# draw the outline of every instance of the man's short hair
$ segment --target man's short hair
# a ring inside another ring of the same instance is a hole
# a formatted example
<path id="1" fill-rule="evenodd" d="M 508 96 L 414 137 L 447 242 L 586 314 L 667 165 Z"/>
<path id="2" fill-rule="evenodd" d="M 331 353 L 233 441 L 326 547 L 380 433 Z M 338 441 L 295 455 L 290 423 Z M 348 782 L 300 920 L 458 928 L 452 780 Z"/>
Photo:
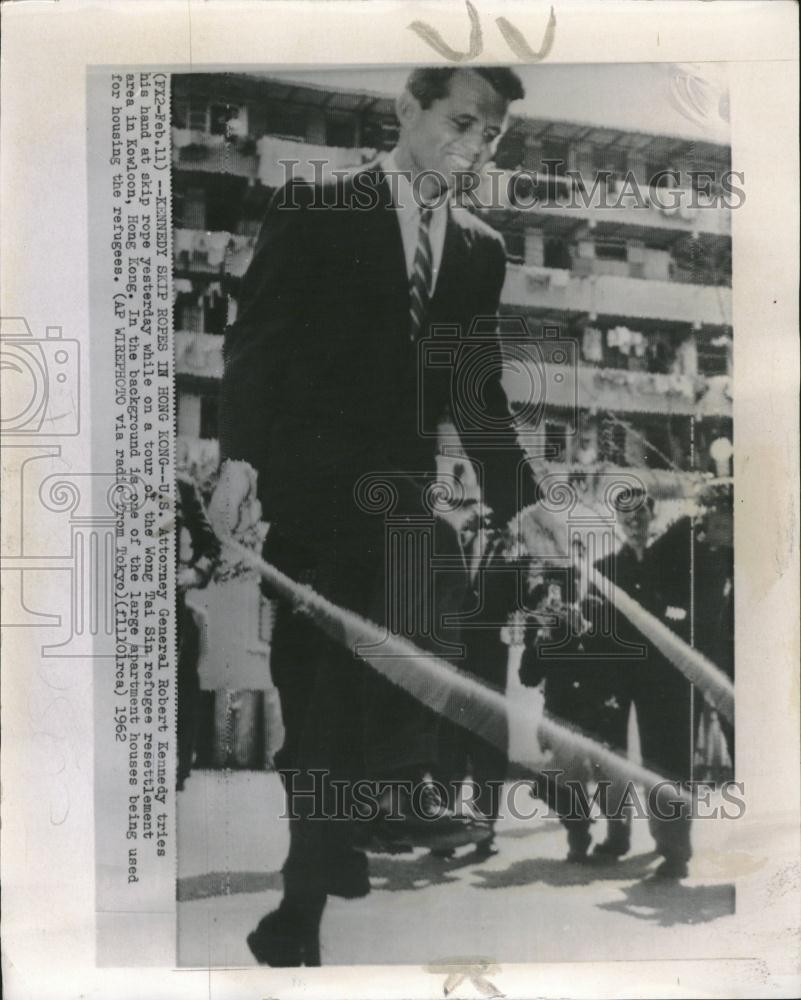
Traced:
<path id="1" fill-rule="evenodd" d="M 451 77 L 457 72 L 462 71 L 474 72 L 488 82 L 496 92 L 509 103 L 521 99 L 525 96 L 525 91 L 518 74 L 508 67 L 471 66 L 467 67 L 424 67 L 413 70 L 407 81 L 407 88 L 423 109 L 429 108 L 434 101 L 444 98 L 449 94 Z"/>
<path id="2" fill-rule="evenodd" d="M 698 502 L 707 512 L 720 511 L 731 512 L 733 507 L 733 488 L 731 483 L 725 482 L 714 482 L 704 485 L 698 494 Z"/>

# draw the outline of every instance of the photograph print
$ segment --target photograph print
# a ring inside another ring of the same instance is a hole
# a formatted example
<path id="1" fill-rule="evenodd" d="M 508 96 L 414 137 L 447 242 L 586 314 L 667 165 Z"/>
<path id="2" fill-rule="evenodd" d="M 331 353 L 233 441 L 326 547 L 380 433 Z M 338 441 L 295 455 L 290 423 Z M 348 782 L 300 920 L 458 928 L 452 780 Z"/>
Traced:
<path id="1" fill-rule="evenodd" d="M 605 64 L 179 73 L 171 76 L 173 270 L 178 502 L 178 964 L 187 968 L 430 963 L 449 955 L 492 955 L 501 963 L 710 957 L 727 955 L 725 933 L 736 910 L 734 881 L 703 862 L 745 807 L 735 781 L 731 213 L 745 200 L 742 178 L 731 165 L 726 64 Z"/>

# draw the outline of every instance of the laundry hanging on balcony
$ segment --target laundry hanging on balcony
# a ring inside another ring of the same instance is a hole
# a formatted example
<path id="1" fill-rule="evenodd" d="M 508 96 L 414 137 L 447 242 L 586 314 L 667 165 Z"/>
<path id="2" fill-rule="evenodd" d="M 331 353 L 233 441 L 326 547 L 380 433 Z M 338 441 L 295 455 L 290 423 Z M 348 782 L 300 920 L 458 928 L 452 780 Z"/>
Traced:
<path id="1" fill-rule="evenodd" d="M 637 357 L 644 357 L 647 347 L 647 340 L 641 332 L 630 329 L 624 326 L 618 326 L 607 330 L 607 345 L 611 348 L 616 348 L 626 356 L 633 355 Z"/>
<path id="2" fill-rule="evenodd" d="M 582 339 L 582 355 L 585 361 L 599 364 L 603 362 L 603 335 L 600 329 L 593 327 L 585 327 Z"/>

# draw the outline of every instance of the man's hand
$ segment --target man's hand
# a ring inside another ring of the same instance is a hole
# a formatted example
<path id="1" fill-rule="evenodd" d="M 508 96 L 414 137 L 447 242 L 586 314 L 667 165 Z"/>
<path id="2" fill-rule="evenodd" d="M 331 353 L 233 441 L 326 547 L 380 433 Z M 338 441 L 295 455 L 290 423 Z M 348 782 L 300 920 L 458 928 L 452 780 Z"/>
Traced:
<path id="1" fill-rule="evenodd" d="M 491 531 L 493 514 L 492 509 L 480 502 L 473 502 L 463 507 L 459 513 L 463 513 L 463 518 L 460 522 L 458 529 L 461 547 L 465 550 L 470 548 L 481 530 Z"/>
<path id="2" fill-rule="evenodd" d="M 560 583 L 545 581 L 544 577 L 537 577 L 538 581 L 530 592 L 529 599 L 533 599 L 533 608 L 526 614 L 526 642 L 535 644 L 549 641 L 565 632 L 569 638 L 581 638 L 592 626 L 582 613 L 582 608 L 577 604 L 564 601 Z"/>

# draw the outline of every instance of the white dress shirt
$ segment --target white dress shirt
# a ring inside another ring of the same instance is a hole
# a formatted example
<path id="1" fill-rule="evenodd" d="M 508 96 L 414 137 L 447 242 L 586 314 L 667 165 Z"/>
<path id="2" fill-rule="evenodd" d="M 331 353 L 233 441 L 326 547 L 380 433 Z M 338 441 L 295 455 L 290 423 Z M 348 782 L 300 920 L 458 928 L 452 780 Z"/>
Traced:
<path id="1" fill-rule="evenodd" d="M 420 220 L 420 206 L 415 202 L 412 184 L 408 173 L 403 173 L 398 166 L 393 151 L 383 157 L 381 165 L 385 173 L 394 175 L 390 185 L 399 223 L 406 262 L 407 276 L 411 279 L 417 246 Z M 448 215 L 448 199 L 441 199 L 442 203 L 437 205 L 433 210 L 429 230 L 429 236 L 432 254 L 432 295 L 435 288 L 443 254 Z"/>

